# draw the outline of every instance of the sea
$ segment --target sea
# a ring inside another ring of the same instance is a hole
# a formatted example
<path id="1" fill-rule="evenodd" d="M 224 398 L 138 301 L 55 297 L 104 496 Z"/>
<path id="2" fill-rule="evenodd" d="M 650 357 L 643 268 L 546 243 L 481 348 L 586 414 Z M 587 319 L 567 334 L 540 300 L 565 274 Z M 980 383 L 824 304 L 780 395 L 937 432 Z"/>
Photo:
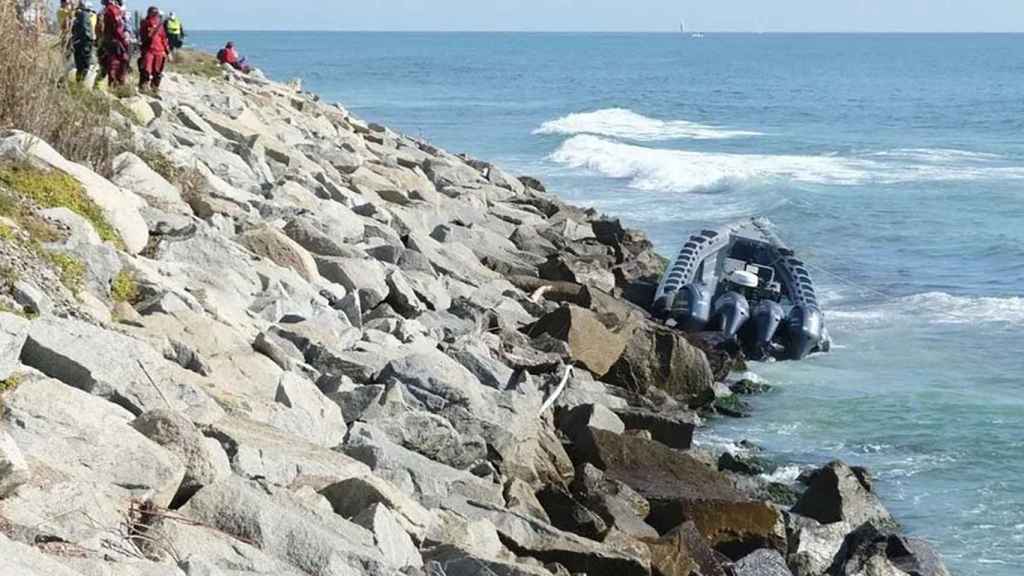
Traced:
<path id="1" fill-rule="evenodd" d="M 772 477 L 791 482 L 799 470 L 838 458 L 874 471 L 878 493 L 911 534 L 934 542 L 955 574 L 965 576 L 1021 576 L 1024 568 L 1024 35 L 903 35 L 639 34 L 202 32 L 190 35 L 189 42 L 212 51 L 231 39 L 250 62 L 278 80 L 302 78 L 304 87 L 342 104 L 358 116 L 541 179 L 565 200 L 599 209 L 647 232 L 663 255 L 672 257 L 692 231 L 763 215 L 811 267 L 836 347 L 802 362 L 753 364 L 749 376 L 774 386 L 772 393 L 752 399 L 754 418 L 714 421 L 699 440 L 723 445 L 746 438 L 763 447 L 778 467 Z"/>

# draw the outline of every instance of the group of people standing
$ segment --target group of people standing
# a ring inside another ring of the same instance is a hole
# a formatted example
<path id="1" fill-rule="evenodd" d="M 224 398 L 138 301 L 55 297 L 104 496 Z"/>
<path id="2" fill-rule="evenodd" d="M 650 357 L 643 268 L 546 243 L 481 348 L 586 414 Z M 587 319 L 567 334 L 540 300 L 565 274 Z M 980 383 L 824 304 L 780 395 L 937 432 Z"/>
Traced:
<path id="1" fill-rule="evenodd" d="M 125 85 L 133 54 L 138 53 L 139 89 L 158 92 L 166 62 L 170 54 L 183 45 L 185 33 L 182 23 L 172 11 L 165 21 L 159 8 L 150 6 L 144 18 L 137 22 L 122 0 L 102 0 L 102 10 L 98 14 L 88 0 L 62 0 L 58 18 L 63 45 L 73 58 L 78 80 L 83 81 L 92 65 L 94 50 L 100 67 L 99 79 L 107 78 L 108 86 L 115 88 Z"/>

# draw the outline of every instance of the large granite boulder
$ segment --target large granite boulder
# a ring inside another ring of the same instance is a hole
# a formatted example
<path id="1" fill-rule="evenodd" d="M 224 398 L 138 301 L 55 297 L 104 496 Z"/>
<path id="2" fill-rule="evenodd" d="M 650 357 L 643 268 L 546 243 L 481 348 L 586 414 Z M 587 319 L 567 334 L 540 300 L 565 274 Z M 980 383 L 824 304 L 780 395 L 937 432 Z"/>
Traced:
<path id="1" fill-rule="evenodd" d="M 269 226 L 262 226 L 244 233 L 236 240 L 256 255 L 267 259 L 280 266 L 293 270 L 306 280 L 312 282 L 320 278 L 317 264 L 312 255 L 298 243 L 279 230 Z"/>
<path id="2" fill-rule="evenodd" d="M 793 512 L 825 524 L 843 522 L 855 528 L 869 522 L 881 526 L 894 526 L 895 522 L 873 491 L 869 478 L 863 469 L 854 469 L 842 462 L 836 461 L 815 472 L 806 491 L 793 508 Z"/>
<path id="3" fill-rule="evenodd" d="M 714 552 L 692 522 L 687 522 L 670 531 L 662 537 L 644 541 L 650 550 L 653 571 L 663 576 L 691 576 L 696 573 L 705 576 L 726 576 L 726 572 L 719 562 Z"/>
<path id="4" fill-rule="evenodd" d="M 687 521 L 693 521 L 698 529 L 713 546 L 732 557 L 739 557 L 762 546 L 785 550 L 785 533 L 779 513 L 769 503 L 752 501 L 736 488 L 728 477 L 688 454 L 671 449 L 658 442 L 636 436 L 622 435 L 592 428 L 576 439 L 573 455 L 578 464 L 589 463 L 604 471 L 606 477 L 626 484 L 648 500 L 652 508 L 646 520 L 663 534 Z"/>
<path id="5" fill-rule="evenodd" d="M 201 489 L 180 512 L 184 517 L 229 534 L 242 541 L 251 543 L 267 553 L 313 576 L 345 576 L 364 573 L 380 573 L 386 565 L 384 558 L 376 546 L 373 534 L 365 529 L 334 514 L 314 511 L 286 493 L 267 493 L 235 478 Z"/>
<path id="6" fill-rule="evenodd" d="M 568 343 L 572 359 L 599 377 L 605 376 L 622 355 L 626 347 L 627 338 L 606 328 L 592 311 L 573 305 L 564 305 L 555 311 L 541 318 L 528 330 L 531 336 L 547 335 Z"/>
<path id="7" fill-rule="evenodd" d="M 179 502 L 183 502 L 202 487 L 214 483 L 223 477 L 223 470 L 218 462 L 218 453 L 214 452 L 204 436 L 200 433 L 189 419 L 179 413 L 167 410 L 154 410 L 140 416 L 130 423 L 133 428 L 177 456 L 185 467 L 185 474 L 175 499 Z"/>
<path id="8" fill-rule="evenodd" d="M 108 400 L 138 415 L 151 410 L 169 408 L 180 411 L 196 422 L 210 422 L 220 417 L 224 411 L 203 391 L 203 382 L 200 377 L 164 359 L 163 355 L 144 342 L 77 320 L 47 317 L 33 321 L 21 357 L 23 363 L 71 386 Z"/>
<path id="9" fill-rule="evenodd" d="M 642 394 L 651 386 L 655 386 L 673 395 L 685 398 L 691 406 L 702 406 L 714 400 L 713 384 L 714 378 L 705 355 L 690 344 L 682 334 L 669 328 L 645 321 L 632 335 L 619 356 L 604 376 L 605 381 Z"/>
<path id="10" fill-rule="evenodd" d="M 141 499 L 149 499 L 161 506 L 169 505 L 181 485 L 186 470 L 180 459 L 130 426 L 133 416 L 122 408 L 52 379 L 35 378 L 21 383 L 17 388 L 4 395 L 5 410 L 3 419 L 15 443 L 35 462 L 44 466 L 59 476 L 85 481 L 95 481 L 125 488 Z"/>

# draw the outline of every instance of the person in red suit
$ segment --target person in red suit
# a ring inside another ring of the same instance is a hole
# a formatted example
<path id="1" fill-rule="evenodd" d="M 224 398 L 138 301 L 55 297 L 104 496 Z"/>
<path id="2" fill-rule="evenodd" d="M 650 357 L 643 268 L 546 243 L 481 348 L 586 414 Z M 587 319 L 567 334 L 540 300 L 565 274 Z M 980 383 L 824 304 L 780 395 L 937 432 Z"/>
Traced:
<path id="1" fill-rule="evenodd" d="M 120 0 L 102 0 L 105 7 L 103 15 L 102 58 L 101 63 L 110 87 L 123 86 L 128 71 L 130 47 L 124 23 L 123 12 Z"/>
<path id="2" fill-rule="evenodd" d="M 139 90 L 143 91 L 149 88 L 156 94 L 159 89 L 167 56 L 169 51 L 169 43 L 162 20 L 159 9 L 155 7 L 150 7 L 145 18 L 139 28 L 139 37 L 141 49 L 141 55 L 138 61 L 138 67 L 140 75 Z"/>

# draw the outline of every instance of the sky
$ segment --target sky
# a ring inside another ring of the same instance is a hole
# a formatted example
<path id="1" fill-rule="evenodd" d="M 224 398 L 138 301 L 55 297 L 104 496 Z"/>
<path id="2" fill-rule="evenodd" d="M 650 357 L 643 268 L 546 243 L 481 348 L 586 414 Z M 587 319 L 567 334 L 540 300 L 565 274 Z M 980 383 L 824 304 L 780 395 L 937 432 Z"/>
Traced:
<path id="1" fill-rule="evenodd" d="M 160 8 L 177 11 L 193 29 L 266 30 L 365 30 L 580 31 L 676 31 L 684 18 L 689 29 L 705 31 L 805 32 L 1024 32 L 1024 0 L 603 0 L 168 0 Z M 155 0 L 127 0 L 131 3 Z"/>

